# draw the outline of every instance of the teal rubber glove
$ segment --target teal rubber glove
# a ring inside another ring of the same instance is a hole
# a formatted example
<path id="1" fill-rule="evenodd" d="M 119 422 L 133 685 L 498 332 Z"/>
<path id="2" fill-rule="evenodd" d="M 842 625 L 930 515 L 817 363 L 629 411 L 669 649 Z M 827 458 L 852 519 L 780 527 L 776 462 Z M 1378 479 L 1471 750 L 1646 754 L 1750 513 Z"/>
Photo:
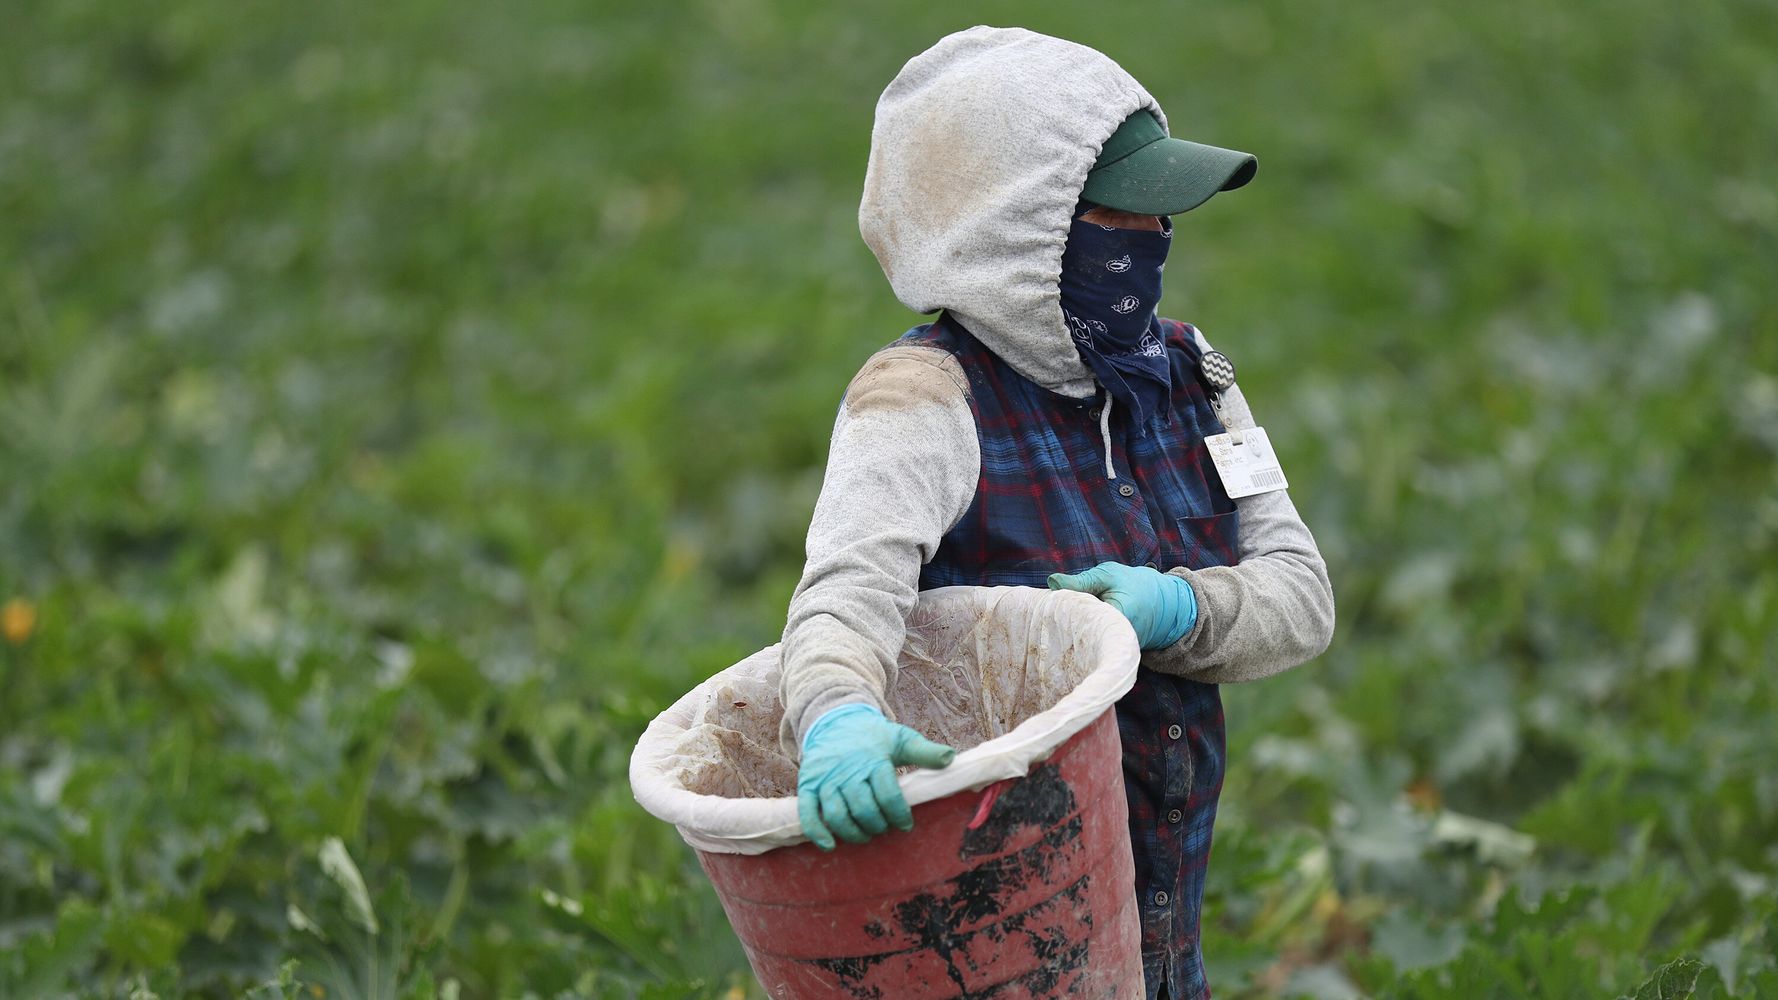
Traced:
<path id="1" fill-rule="evenodd" d="M 1164 648 L 1180 640 L 1191 630 L 1198 616 L 1195 592 L 1185 579 L 1146 567 L 1134 567 L 1114 562 L 1104 562 L 1080 574 L 1052 574 L 1048 579 L 1049 589 L 1077 591 L 1095 595 L 1124 614 L 1136 631 L 1140 647 L 1145 650 Z"/>
<path id="2" fill-rule="evenodd" d="M 885 832 L 891 824 L 903 831 L 913 828 L 912 813 L 897 783 L 895 767 L 909 763 L 928 768 L 945 768 L 955 756 L 955 749 L 928 740 L 910 727 L 890 722 L 873 705 L 851 704 L 832 709 L 820 716 L 805 736 L 798 779 L 798 810 L 803 831 L 822 851 L 834 849 L 834 834 L 852 843 L 865 843 L 871 835 Z"/>

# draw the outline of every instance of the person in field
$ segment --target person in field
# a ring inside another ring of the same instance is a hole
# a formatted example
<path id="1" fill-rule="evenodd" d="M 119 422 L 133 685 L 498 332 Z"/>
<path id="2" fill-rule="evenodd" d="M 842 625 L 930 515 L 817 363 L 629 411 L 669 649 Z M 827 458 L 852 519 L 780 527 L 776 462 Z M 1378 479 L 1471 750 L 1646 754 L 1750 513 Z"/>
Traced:
<path id="1" fill-rule="evenodd" d="M 804 833 L 823 849 L 912 824 L 894 767 L 948 765 L 953 751 L 887 719 L 885 697 L 917 592 L 947 585 L 1052 587 L 1093 593 L 1128 617 L 1144 651 L 1136 685 L 1117 706 L 1142 932 L 1146 996 L 1177 999 L 1209 996 L 1199 946 L 1199 912 L 1226 752 L 1218 684 L 1266 678 L 1321 654 L 1334 632 L 1334 601 L 1325 565 L 1224 357 L 1191 325 L 1157 315 L 1175 217 L 1249 181 L 1257 168 L 1252 155 L 1172 138 L 1157 101 L 1110 57 L 1075 43 L 1019 29 L 977 27 L 948 36 L 907 63 L 878 101 L 859 224 L 900 302 L 935 316 L 871 356 L 845 392 L 783 639 L 784 748 L 800 759 L 798 798 Z"/>

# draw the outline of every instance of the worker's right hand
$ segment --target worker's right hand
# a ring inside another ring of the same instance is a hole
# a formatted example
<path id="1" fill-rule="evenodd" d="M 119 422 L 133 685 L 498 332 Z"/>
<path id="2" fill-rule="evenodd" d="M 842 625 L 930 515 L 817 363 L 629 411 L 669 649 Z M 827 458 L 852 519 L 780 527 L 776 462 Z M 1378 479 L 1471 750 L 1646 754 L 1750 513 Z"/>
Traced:
<path id="1" fill-rule="evenodd" d="M 819 717 L 804 738 L 798 782 L 798 815 L 805 835 L 822 850 L 833 850 L 835 834 L 851 843 L 865 843 L 871 835 L 885 832 L 891 824 L 902 830 L 912 829 L 913 817 L 898 785 L 895 767 L 909 763 L 928 768 L 945 768 L 955 756 L 955 749 L 930 741 L 911 728 L 888 721 L 876 707 L 862 704 L 849 704 L 828 711 Z"/>

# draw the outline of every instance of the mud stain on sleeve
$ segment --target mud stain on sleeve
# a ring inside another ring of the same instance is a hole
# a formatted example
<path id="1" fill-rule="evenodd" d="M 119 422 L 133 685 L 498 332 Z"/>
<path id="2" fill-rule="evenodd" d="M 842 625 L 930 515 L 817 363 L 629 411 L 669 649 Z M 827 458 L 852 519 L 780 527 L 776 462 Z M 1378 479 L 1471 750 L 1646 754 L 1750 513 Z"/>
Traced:
<path id="1" fill-rule="evenodd" d="M 967 407 L 968 381 L 959 362 L 946 351 L 927 346 L 890 346 L 876 353 L 852 380 L 845 395 L 845 406 L 853 415 L 874 410 L 903 410 L 923 405 Z"/>

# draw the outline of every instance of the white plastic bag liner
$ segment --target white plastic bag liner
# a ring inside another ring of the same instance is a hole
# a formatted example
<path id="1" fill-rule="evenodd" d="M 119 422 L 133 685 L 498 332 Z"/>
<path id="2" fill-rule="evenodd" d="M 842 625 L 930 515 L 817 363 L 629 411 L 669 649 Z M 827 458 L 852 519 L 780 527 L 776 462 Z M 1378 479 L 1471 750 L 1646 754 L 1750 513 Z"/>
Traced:
<path id="1" fill-rule="evenodd" d="M 922 592 L 911 615 L 890 700 L 893 718 L 960 752 L 945 769 L 905 769 L 899 783 L 910 806 L 1024 775 L 1121 698 L 1133 686 L 1141 652 L 1133 630 L 1122 614 L 1090 595 L 1016 587 L 951 587 Z M 795 797 L 797 764 L 780 750 L 779 646 L 773 645 L 720 672 L 685 695 L 650 724 L 634 750 L 629 773 L 634 796 L 651 814 L 673 824 L 692 847 L 716 853 L 755 854 L 803 841 Z"/>

